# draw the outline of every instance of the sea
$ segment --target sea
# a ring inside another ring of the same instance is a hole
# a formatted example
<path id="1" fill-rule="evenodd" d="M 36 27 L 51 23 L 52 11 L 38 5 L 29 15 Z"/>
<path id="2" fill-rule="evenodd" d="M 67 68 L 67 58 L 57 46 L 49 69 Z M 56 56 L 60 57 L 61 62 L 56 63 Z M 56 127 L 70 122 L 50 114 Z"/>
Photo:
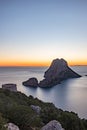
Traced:
<path id="1" fill-rule="evenodd" d="M 47 67 L 0 67 L 0 89 L 2 86 L 2 84 L 10 83 L 14 83 L 17 84 L 17 90 L 20 91 L 28 96 L 31 95 L 38 98 L 39 99 L 45 102 L 50 102 L 54 104 L 57 107 L 64 110 L 68 111 L 72 111 L 76 113 L 77 113 L 80 118 L 84 118 L 87 119 L 87 75 L 87 66 L 72 66 L 71 69 L 72 69 L 79 74 L 83 76 L 79 78 L 77 78 L 69 79 L 64 81 L 57 85 L 49 88 L 45 88 L 35 87 L 37 88 L 30 87 L 26 87 L 22 85 L 22 82 L 27 80 L 32 77 L 36 77 L 38 80 L 39 81 L 43 79 L 44 77 L 44 72 L 49 68 Z"/>

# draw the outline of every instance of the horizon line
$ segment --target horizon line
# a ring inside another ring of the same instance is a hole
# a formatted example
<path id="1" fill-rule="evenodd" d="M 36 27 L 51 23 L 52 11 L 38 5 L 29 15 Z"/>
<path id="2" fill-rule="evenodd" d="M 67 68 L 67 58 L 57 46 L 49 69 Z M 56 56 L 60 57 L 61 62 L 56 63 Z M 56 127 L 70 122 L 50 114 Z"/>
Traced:
<path id="1" fill-rule="evenodd" d="M 49 65 L 0 65 L 0 67 L 49 67 Z M 70 66 L 87 66 L 87 64 L 85 65 L 86 64 L 80 65 L 81 64 L 77 65 L 79 64 L 75 65 L 67 65 Z"/>
<path id="2" fill-rule="evenodd" d="M 16 66 L 19 67 L 17 66 L 22 67 L 22 66 L 26 67 L 28 66 L 29 67 L 38 67 L 42 66 L 40 67 L 47 66 L 47 67 L 50 66 L 53 60 L 40 61 L 36 60 L 38 61 L 34 60 L 36 61 L 31 60 L 33 61 L 3 61 L 0 63 L 0 67 L 6 67 L 4 66 L 8 67 L 6 66 L 11 67 L 11 66 L 16 67 Z M 69 67 L 70 66 L 87 66 L 87 61 L 83 60 L 82 61 L 78 60 L 68 60 L 66 61 Z"/>

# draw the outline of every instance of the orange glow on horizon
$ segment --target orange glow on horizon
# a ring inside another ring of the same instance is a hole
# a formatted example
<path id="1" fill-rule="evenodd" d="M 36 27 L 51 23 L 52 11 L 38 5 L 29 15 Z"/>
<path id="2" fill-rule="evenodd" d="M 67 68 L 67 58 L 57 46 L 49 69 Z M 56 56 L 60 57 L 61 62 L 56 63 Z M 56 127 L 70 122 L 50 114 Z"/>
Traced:
<path id="1" fill-rule="evenodd" d="M 79 65 L 87 65 L 87 61 L 81 60 L 83 61 L 77 60 L 75 61 L 69 61 L 68 64 L 72 66 Z"/>
<path id="2" fill-rule="evenodd" d="M 20 62 L 16 61 L 14 62 L 4 62 L 0 63 L 0 66 L 49 66 L 51 64 L 48 62 L 33 62 L 35 61 L 27 62 L 22 62 L 18 61 Z"/>
<path id="3" fill-rule="evenodd" d="M 23 61 L 25 62 L 21 61 L 4 61 L 0 63 L 0 66 L 50 66 L 50 65 L 52 61 L 29 61 L 31 62 Z M 79 65 L 87 65 L 87 61 L 68 61 L 68 63 L 70 66 Z"/>

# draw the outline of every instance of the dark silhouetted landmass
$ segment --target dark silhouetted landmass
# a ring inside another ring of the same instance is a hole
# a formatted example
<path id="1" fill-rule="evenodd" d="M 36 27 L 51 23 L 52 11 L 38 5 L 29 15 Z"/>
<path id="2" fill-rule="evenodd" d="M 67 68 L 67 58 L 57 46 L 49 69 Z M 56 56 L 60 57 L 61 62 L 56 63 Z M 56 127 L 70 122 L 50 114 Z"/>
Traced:
<path id="1" fill-rule="evenodd" d="M 23 82 L 22 84 L 25 86 L 37 87 L 38 85 L 38 80 L 34 77 L 32 78 L 31 78 L 28 80 Z"/>
<path id="2" fill-rule="evenodd" d="M 22 84 L 25 86 L 29 86 L 36 87 L 36 86 L 43 87 L 50 87 L 58 84 L 62 82 L 61 81 L 72 78 L 78 78 L 82 76 L 80 75 L 75 72 L 68 66 L 67 62 L 63 59 L 57 59 L 53 60 L 50 66 L 47 71 L 46 71 L 44 75 L 44 78 L 39 84 L 37 78 L 31 78 L 28 80 L 23 82 Z"/>
<path id="3" fill-rule="evenodd" d="M 44 75 L 44 78 L 41 82 L 40 80 L 39 86 L 42 87 L 48 87 L 53 86 L 58 84 L 62 81 L 70 78 L 75 78 L 82 77 L 80 75 L 75 72 L 70 68 L 68 66 L 67 62 L 63 59 L 56 59 L 54 60 L 53 60 L 48 70 L 46 71 Z"/>

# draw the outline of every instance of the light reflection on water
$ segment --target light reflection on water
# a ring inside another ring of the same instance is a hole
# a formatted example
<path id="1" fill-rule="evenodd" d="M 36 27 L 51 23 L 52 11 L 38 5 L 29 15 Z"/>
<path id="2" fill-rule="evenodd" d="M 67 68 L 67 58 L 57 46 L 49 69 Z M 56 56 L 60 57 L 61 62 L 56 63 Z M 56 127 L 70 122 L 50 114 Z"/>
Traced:
<path id="1" fill-rule="evenodd" d="M 85 77 L 80 77 L 82 78 L 74 79 L 70 79 L 61 83 L 61 84 L 55 86 L 50 88 L 33 88 L 29 87 L 29 88 L 24 87 L 26 88 L 26 92 L 24 92 L 28 94 L 27 95 L 31 94 L 32 95 L 35 97 L 37 97 L 42 100 L 46 102 L 53 102 L 58 108 L 62 108 L 64 110 L 73 111 L 77 113 L 78 113 L 81 118 L 87 118 L 87 99 L 86 101 L 87 97 L 87 78 Z"/>
<path id="2" fill-rule="evenodd" d="M 4 83 L 16 83 L 18 87 L 17 89 L 22 92 L 26 94 L 27 95 L 34 95 L 32 96 L 37 97 L 42 100 L 46 102 L 53 102 L 58 108 L 62 108 L 64 110 L 74 111 L 74 112 L 78 113 L 81 118 L 87 118 L 87 100 L 86 102 L 87 96 L 87 77 L 85 76 L 84 76 L 80 78 L 70 79 L 62 82 L 62 83 L 50 88 L 36 88 L 26 87 L 22 85 L 22 81 L 24 81 L 31 77 L 37 77 L 40 81 L 43 77 L 43 75 L 45 71 L 47 68 L 31 68 L 27 67 L 27 68 L 22 67 L 20 68 L 0 68 L 0 86 Z M 87 73 L 87 68 L 86 66 L 84 67 L 73 67 L 73 69 L 77 72 L 82 75 L 86 75 Z"/>

